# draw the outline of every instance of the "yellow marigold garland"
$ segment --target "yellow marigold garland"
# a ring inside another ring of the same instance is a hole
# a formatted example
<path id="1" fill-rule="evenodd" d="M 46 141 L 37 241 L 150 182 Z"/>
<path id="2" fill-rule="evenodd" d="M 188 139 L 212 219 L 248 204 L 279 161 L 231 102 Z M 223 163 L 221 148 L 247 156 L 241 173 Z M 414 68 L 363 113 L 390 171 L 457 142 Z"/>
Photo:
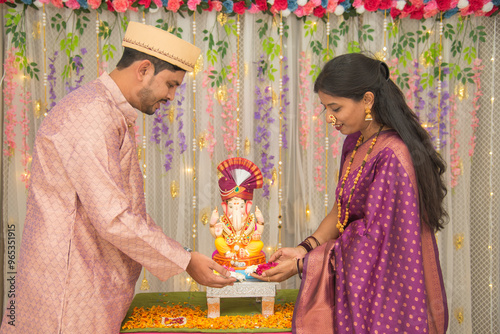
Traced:
<path id="1" fill-rule="evenodd" d="M 275 304 L 275 313 L 267 318 L 259 314 L 253 315 L 231 316 L 223 316 L 211 319 L 207 318 L 207 311 L 200 308 L 200 306 L 192 307 L 186 307 L 172 302 L 172 305 L 145 307 L 135 307 L 128 321 L 127 320 L 121 329 L 158 328 L 185 328 L 208 329 L 231 329 L 242 328 L 246 329 L 261 328 L 271 328 L 284 329 L 291 328 L 291 322 L 293 313 L 294 303 L 280 304 Z M 185 317 L 187 321 L 184 325 L 174 324 L 163 326 L 162 323 L 162 317 L 169 318 Z"/>

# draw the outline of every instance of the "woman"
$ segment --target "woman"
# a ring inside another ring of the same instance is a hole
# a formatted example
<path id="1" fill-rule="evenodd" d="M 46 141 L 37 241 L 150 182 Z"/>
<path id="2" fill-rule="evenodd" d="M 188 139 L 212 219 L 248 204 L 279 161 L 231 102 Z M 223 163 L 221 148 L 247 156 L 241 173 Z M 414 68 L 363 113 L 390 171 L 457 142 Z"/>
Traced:
<path id="1" fill-rule="evenodd" d="M 337 187 L 334 207 L 314 233 L 295 248 L 282 248 L 270 257 L 270 261 L 280 262 L 278 266 L 265 272 L 260 279 L 267 281 L 281 281 L 297 273 L 303 278 L 294 312 L 293 332 L 301 333 L 446 333 L 448 313 L 434 233 L 442 228 L 447 215 L 443 207 L 446 190 L 442 177 L 446 166 L 434 148 L 429 135 L 420 125 L 417 116 L 408 106 L 401 91 L 389 77 L 387 64 L 360 54 L 346 54 L 333 59 L 326 64 L 316 81 L 314 89 L 325 107 L 327 121 L 346 136 L 343 148 L 340 177 Z"/>

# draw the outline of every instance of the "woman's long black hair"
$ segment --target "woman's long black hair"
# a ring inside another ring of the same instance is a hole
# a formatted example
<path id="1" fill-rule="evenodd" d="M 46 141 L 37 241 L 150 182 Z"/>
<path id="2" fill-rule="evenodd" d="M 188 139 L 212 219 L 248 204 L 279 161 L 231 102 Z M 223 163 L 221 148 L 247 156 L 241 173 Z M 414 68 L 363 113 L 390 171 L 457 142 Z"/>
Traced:
<path id="1" fill-rule="evenodd" d="M 316 93 L 320 92 L 337 97 L 349 98 L 359 102 L 364 96 L 366 92 L 372 92 L 375 97 L 372 109 L 372 115 L 377 123 L 387 126 L 397 131 L 410 152 L 415 170 L 418 187 L 421 216 L 434 231 L 442 229 L 448 216 L 443 204 L 447 191 L 443 178 L 446 167 L 445 162 L 433 146 L 430 135 L 420 124 L 417 116 L 406 103 L 403 93 L 399 88 L 389 77 L 389 69 L 385 63 L 358 53 L 341 55 L 327 62 L 315 82 L 314 89 Z"/>

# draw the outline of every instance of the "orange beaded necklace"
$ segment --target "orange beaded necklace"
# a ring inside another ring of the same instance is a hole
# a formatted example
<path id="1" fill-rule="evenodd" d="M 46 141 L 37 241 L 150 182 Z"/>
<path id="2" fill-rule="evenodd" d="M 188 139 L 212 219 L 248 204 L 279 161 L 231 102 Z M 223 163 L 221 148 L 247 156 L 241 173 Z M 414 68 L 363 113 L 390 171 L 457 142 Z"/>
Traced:
<path id="1" fill-rule="evenodd" d="M 383 124 L 379 129 L 370 146 L 363 160 L 356 177 L 355 177 L 353 186 L 352 186 L 349 197 L 347 203 L 343 222 L 341 222 L 341 199 L 343 192 L 346 180 L 350 172 L 351 166 L 353 162 L 356 153 L 359 147 L 363 141 L 363 136 L 361 135 L 358 140 L 351 156 L 351 158 L 345 174 L 343 178 L 337 201 L 338 221 L 336 226 L 341 234 L 344 232 L 344 229 L 347 224 L 349 216 L 349 209 L 351 200 L 356 186 L 359 180 L 360 176 L 367 161 L 368 157 L 372 150 L 383 127 Z"/>

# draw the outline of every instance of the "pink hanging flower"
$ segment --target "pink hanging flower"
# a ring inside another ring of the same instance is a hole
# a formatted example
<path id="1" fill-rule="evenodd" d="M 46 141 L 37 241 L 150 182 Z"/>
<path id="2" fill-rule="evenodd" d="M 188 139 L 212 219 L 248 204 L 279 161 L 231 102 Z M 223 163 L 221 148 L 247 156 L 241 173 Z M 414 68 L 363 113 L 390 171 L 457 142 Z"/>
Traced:
<path id="1" fill-rule="evenodd" d="M 128 9 L 129 5 L 129 1 L 127 0 L 114 0 L 112 3 L 113 7 L 116 11 L 117 12 L 123 13 L 124 12 Z"/>
<path id="2" fill-rule="evenodd" d="M 431 0 L 425 5 L 424 10 L 424 18 L 426 18 L 426 19 L 434 16 L 439 13 L 439 9 L 436 0 Z"/>
<path id="3" fill-rule="evenodd" d="M 61 1 L 63 0 L 51 0 L 51 2 L 55 7 L 59 8 L 63 8 L 64 6 L 63 2 Z"/>
<path id="4" fill-rule="evenodd" d="M 13 156 L 16 148 L 15 133 L 15 127 L 17 123 L 16 110 L 16 106 L 13 102 L 16 95 L 15 91 L 18 85 L 14 80 L 15 75 L 17 75 L 18 71 L 16 64 L 16 58 L 15 54 L 17 49 L 13 48 L 7 52 L 7 56 L 4 63 L 5 73 L 4 100 L 7 109 L 4 121 L 5 134 L 4 147 L 4 155 L 9 157 Z"/>
<path id="5" fill-rule="evenodd" d="M 188 3 L 188 8 L 193 11 L 195 11 L 197 7 L 201 2 L 201 0 L 188 0 L 187 5 Z"/>
<path id="6" fill-rule="evenodd" d="M 259 13 L 260 11 L 259 7 L 256 4 L 252 3 L 250 8 L 248 9 L 248 13 L 255 14 Z"/>
<path id="7" fill-rule="evenodd" d="M 331 0 L 330 2 L 329 0 L 326 10 L 327 13 L 334 13 L 336 8 L 337 8 L 338 2 L 338 0 Z"/>
<path id="8" fill-rule="evenodd" d="M 303 149 L 305 150 L 309 147 L 308 138 L 309 138 L 310 122 L 311 115 L 309 113 L 307 109 L 307 103 L 309 102 L 310 90 L 310 83 L 308 79 L 309 74 L 311 71 L 311 59 L 307 57 L 305 52 L 301 51 L 299 59 L 300 70 L 299 77 L 299 102 L 298 106 L 300 117 L 300 134 L 299 141 Z"/>
<path id="9" fill-rule="evenodd" d="M 483 94 L 481 90 L 481 82 L 480 78 L 482 70 L 484 69 L 484 65 L 481 65 L 482 59 L 475 59 L 473 63 L 474 67 L 473 68 L 473 74 L 472 78 L 476 86 L 476 90 L 474 94 L 473 103 L 473 109 L 470 114 L 471 114 L 471 125 L 473 133 L 470 139 L 469 143 L 470 147 L 469 152 L 469 156 L 473 156 L 476 143 L 476 130 L 479 124 L 479 119 L 477 116 L 477 112 L 481 107 L 478 103 L 480 99 Z"/>
<path id="10" fill-rule="evenodd" d="M 217 12 L 220 12 L 221 11 L 223 6 L 222 7 L 222 2 L 218 1 L 212 1 L 213 5 L 213 9 Z"/>
<path id="11" fill-rule="evenodd" d="M 80 5 L 77 0 L 69 0 L 65 2 L 66 6 L 67 7 L 71 9 L 79 9 L 80 7 Z"/>
<path id="12" fill-rule="evenodd" d="M 89 3 L 90 8 L 94 9 L 94 10 L 99 8 L 102 2 L 101 0 L 88 0 L 88 5 Z"/>
<path id="13" fill-rule="evenodd" d="M 179 10 L 180 6 L 184 3 L 182 1 L 178 0 L 169 0 L 168 2 L 167 9 L 175 13 Z"/>

